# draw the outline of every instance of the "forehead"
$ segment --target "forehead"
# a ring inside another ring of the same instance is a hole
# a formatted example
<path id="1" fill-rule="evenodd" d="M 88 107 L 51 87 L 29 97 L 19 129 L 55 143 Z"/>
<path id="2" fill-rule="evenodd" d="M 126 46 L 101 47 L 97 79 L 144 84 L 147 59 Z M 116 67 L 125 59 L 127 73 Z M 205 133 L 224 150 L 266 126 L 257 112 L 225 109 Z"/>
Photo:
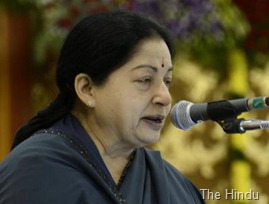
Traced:
<path id="1" fill-rule="evenodd" d="M 172 67 L 172 64 L 170 52 L 166 44 L 162 39 L 158 38 L 155 38 L 151 39 L 147 39 L 140 42 L 136 50 L 132 56 L 129 60 L 123 67 L 127 66 L 128 67 L 132 67 L 137 66 L 141 64 L 147 64 L 151 65 L 155 67 L 164 67 L 162 68 L 168 67 Z"/>
<path id="2" fill-rule="evenodd" d="M 140 55 L 139 54 L 155 55 L 161 57 L 166 57 L 170 59 L 171 59 L 170 51 L 169 51 L 168 47 L 163 39 L 155 37 L 155 38 L 146 39 L 141 41 L 138 45 L 136 54 Z"/>
<path id="3" fill-rule="evenodd" d="M 166 74 L 171 72 L 172 70 L 172 64 L 170 52 L 166 44 L 162 39 L 158 38 L 155 38 L 151 39 L 147 39 L 140 42 L 136 50 L 130 59 L 124 65 L 120 67 L 110 74 L 108 81 L 113 78 L 113 81 L 116 78 L 122 77 L 126 77 L 129 73 L 134 73 L 134 70 L 152 70 L 156 72 L 154 73 Z M 161 65 L 164 64 L 164 66 Z"/>

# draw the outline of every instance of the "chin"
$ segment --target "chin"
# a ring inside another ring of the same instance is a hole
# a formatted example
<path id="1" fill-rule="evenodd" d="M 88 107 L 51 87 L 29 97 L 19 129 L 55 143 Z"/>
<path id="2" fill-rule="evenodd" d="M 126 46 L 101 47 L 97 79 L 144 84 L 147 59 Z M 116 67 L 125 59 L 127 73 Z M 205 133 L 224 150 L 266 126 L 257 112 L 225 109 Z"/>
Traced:
<path id="1" fill-rule="evenodd" d="M 140 140 L 142 144 L 145 144 L 142 146 L 151 145 L 155 143 L 159 140 L 160 136 L 160 134 L 151 134 L 153 135 L 149 135 L 145 136 Z"/>

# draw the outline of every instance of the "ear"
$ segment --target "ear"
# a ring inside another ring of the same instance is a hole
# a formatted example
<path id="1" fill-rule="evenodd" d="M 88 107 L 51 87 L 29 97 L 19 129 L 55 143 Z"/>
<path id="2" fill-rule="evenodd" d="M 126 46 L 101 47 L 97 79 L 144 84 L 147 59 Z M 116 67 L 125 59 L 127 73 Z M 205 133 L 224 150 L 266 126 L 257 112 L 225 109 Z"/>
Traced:
<path id="1" fill-rule="evenodd" d="M 93 84 L 91 79 L 87 74 L 81 73 L 75 77 L 74 84 L 75 90 L 77 95 L 81 102 L 88 106 L 93 107 L 95 103 L 94 98 Z"/>

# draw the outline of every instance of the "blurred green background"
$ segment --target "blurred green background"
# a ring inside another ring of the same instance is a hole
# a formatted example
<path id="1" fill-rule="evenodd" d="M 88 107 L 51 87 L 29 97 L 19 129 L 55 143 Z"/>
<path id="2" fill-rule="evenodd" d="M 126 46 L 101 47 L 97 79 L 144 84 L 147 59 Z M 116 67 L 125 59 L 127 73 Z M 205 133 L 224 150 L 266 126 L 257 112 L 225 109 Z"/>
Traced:
<path id="1" fill-rule="evenodd" d="M 78 20 L 89 14 L 118 8 L 131 10 L 156 20 L 168 28 L 175 37 L 177 52 L 173 62 L 175 68 L 171 90 L 174 104 L 180 100 L 187 100 L 197 103 L 225 99 L 245 98 L 268 95 L 269 89 L 269 38 L 269 0 L 248 1 L 244 0 L 129 0 L 8 0 L 0 0 L 0 111 L 0 161 L 7 155 L 16 129 L 57 95 L 57 89 L 54 81 L 55 67 L 59 50 L 67 33 Z M 256 130 L 247 132 L 243 134 L 226 134 L 217 123 L 211 122 L 200 124 L 187 131 L 176 129 L 168 119 L 161 138 L 159 142 L 150 147 L 161 151 L 164 157 L 186 175 L 201 189 L 207 189 L 214 193 L 219 191 L 222 196 L 221 200 L 211 196 L 205 198 L 207 203 L 211 204 L 216 203 L 250 203 L 269 204 L 269 155 L 268 130 Z M 255 192 L 258 199 L 254 196 L 249 199 L 231 198 L 225 199 L 225 190 L 241 192 Z M 264 109 L 250 112 L 241 116 L 248 119 L 268 119 L 268 111 Z"/>

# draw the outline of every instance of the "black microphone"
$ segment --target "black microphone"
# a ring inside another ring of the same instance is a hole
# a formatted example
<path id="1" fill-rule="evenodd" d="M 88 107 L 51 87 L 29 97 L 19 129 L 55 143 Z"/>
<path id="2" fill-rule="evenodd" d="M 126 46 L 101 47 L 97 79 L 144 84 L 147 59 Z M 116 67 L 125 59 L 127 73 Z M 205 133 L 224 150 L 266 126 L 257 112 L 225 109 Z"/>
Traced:
<path id="1" fill-rule="evenodd" d="M 223 100 L 206 103 L 202 103 L 194 104 L 191 102 L 183 100 L 179 102 L 174 105 L 171 111 L 171 118 L 172 122 L 176 127 L 180 129 L 185 130 L 192 128 L 196 123 L 203 122 L 209 120 L 217 121 L 218 122 L 227 119 L 234 119 L 243 112 L 249 111 L 253 109 L 260 109 L 265 108 L 269 106 L 269 97 L 256 97 L 252 98 L 247 98 L 231 100 Z"/>

